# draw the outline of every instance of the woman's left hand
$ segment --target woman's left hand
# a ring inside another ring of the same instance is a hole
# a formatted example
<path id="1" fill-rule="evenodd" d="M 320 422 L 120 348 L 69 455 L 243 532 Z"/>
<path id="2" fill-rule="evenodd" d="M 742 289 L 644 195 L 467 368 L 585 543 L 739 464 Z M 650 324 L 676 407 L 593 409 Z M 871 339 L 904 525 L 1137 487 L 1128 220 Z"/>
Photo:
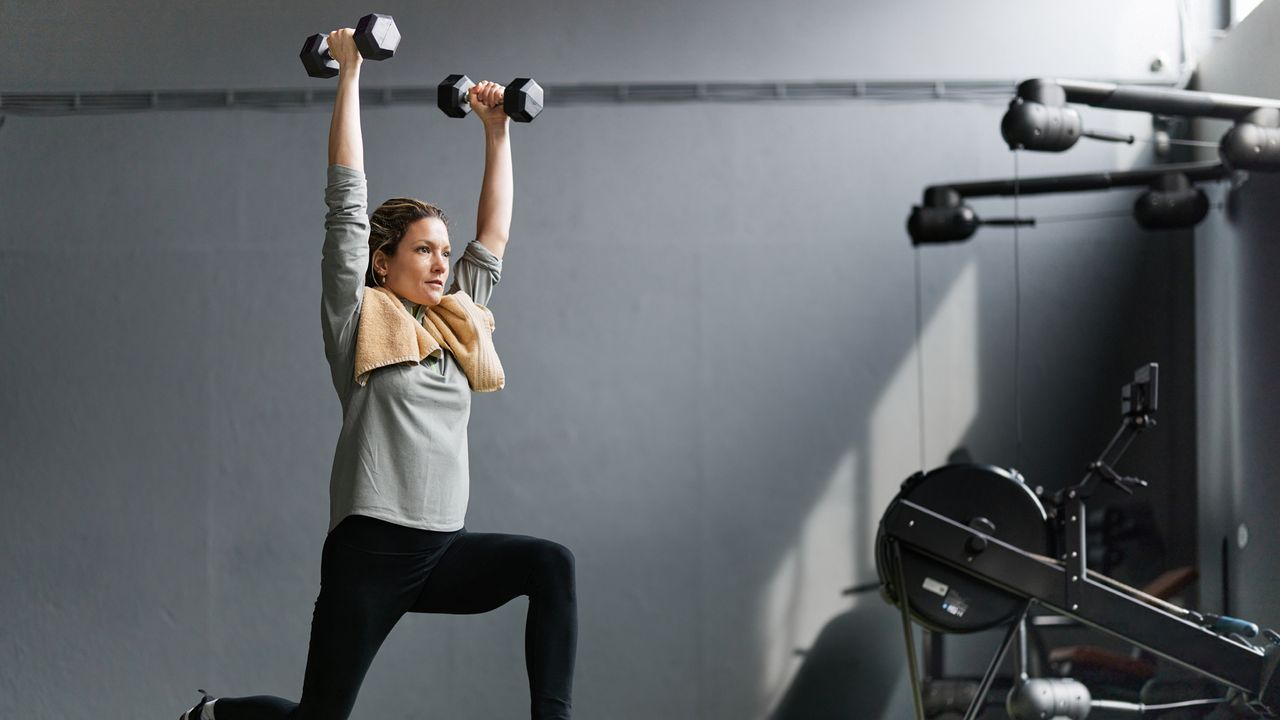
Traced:
<path id="1" fill-rule="evenodd" d="M 490 81 L 481 81 L 469 90 L 469 98 L 473 112 L 487 126 L 506 125 L 508 118 L 503 109 L 504 87 Z"/>

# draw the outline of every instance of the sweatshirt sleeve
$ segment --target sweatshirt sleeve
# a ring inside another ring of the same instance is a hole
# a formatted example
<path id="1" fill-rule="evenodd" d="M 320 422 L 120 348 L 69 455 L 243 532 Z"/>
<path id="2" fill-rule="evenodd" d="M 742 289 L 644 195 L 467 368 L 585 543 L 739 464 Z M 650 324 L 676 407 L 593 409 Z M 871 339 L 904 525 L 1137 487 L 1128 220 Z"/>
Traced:
<path id="1" fill-rule="evenodd" d="M 449 293 L 460 291 L 465 292 L 478 304 L 487 305 L 490 300 L 493 288 L 500 281 L 503 261 L 486 248 L 478 241 L 471 241 L 454 267 L 454 279 Z"/>
<path id="2" fill-rule="evenodd" d="M 322 327 L 325 351 L 335 387 L 341 398 L 344 388 L 353 381 L 354 343 L 368 260 L 369 219 L 367 213 L 367 191 L 365 175 L 361 172 L 341 165 L 331 165 L 327 171 L 325 235 L 322 253 Z"/>

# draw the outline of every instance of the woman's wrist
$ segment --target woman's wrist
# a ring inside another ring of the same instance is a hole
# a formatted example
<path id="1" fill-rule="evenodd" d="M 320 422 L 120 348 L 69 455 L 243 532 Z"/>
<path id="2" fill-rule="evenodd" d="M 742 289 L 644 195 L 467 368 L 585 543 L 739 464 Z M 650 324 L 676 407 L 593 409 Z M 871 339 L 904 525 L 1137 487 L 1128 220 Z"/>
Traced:
<path id="1" fill-rule="evenodd" d="M 360 74 L 360 63 L 348 63 L 350 64 L 340 66 L 338 80 L 339 84 L 346 82 L 358 82 Z"/>
<path id="2" fill-rule="evenodd" d="M 486 122 L 484 125 L 484 131 L 487 140 L 504 140 L 508 137 L 509 119 L 504 116 L 501 120 L 491 123 Z"/>

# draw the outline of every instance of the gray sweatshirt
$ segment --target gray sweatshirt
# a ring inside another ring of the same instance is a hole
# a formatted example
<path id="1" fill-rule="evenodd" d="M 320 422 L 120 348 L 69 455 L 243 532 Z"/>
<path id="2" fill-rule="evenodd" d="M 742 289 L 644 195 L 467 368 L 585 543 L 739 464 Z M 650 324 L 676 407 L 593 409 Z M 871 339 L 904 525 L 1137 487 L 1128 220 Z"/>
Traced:
<path id="1" fill-rule="evenodd" d="M 467 428 L 471 405 L 471 391 L 466 376 L 446 348 L 441 359 L 429 358 L 419 364 L 404 363 L 374 370 L 364 387 L 354 381 L 354 353 L 369 255 L 368 238 L 367 191 L 364 173 L 336 164 L 328 168 L 326 231 L 322 259 L 322 326 L 325 351 L 344 417 L 334 456 L 330 482 L 330 530 L 349 514 L 369 516 L 405 526 L 447 532 L 463 527 L 469 492 Z M 464 291 L 480 304 L 487 304 L 501 273 L 501 260 L 477 242 L 470 242 L 455 266 L 453 283 L 448 292 Z M 407 310 L 416 316 L 416 305 L 402 299 Z"/>

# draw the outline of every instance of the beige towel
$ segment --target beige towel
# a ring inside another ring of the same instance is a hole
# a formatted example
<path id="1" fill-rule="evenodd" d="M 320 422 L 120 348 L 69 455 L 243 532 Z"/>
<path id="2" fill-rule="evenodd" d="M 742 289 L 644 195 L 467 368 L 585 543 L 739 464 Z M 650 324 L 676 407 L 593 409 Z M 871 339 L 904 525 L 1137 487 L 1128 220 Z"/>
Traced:
<path id="1" fill-rule="evenodd" d="M 417 363 L 429 356 L 441 357 L 442 346 L 450 351 L 459 362 L 474 392 L 492 392 L 502 389 L 505 383 L 503 370 L 492 341 L 494 326 L 493 314 L 485 307 L 474 302 L 466 293 L 458 292 L 444 296 L 440 304 L 427 310 L 421 324 L 412 316 L 393 292 L 381 287 L 366 287 L 356 338 L 355 379 L 358 384 L 365 385 L 371 372 L 377 368 L 405 362 Z"/>

